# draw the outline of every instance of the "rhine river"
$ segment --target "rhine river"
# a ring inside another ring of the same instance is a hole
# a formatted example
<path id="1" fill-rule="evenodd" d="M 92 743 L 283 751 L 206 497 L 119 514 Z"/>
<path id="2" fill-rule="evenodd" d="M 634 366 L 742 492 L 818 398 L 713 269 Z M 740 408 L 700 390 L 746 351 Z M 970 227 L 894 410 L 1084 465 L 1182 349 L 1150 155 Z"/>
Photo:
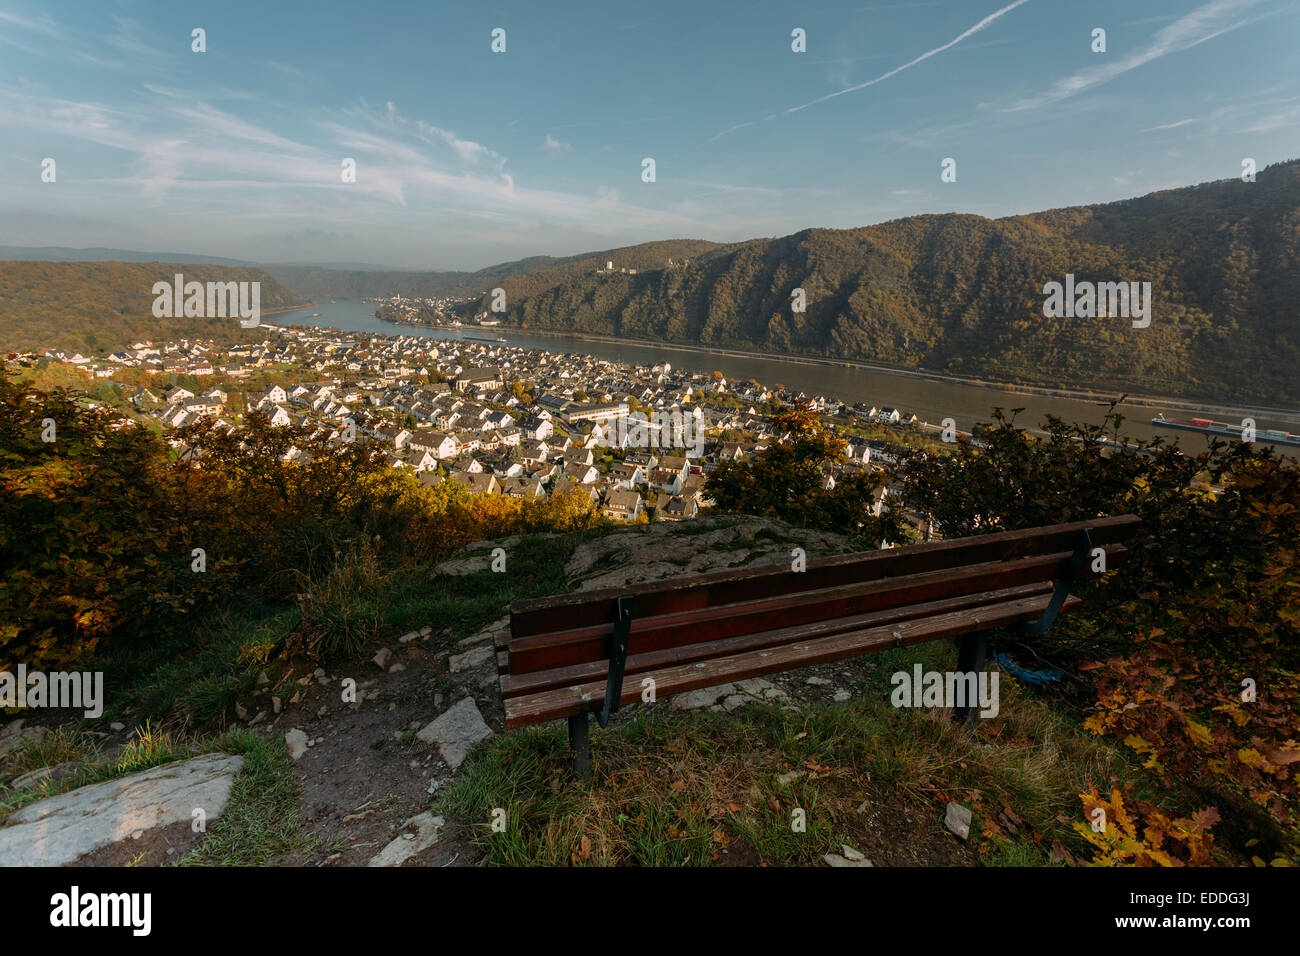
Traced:
<path id="1" fill-rule="evenodd" d="M 728 380 L 744 381 L 752 378 L 769 387 L 779 384 L 808 394 L 899 409 L 936 425 L 949 416 L 961 430 L 969 430 L 975 423 L 989 421 L 994 407 L 1023 408 L 1016 422 L 1035 429 L 1050 413 L 1068 421 L 1099 423 L 1105 412 L 1095 400 L 1017 391 L 1010 388 L 986 387 L 943 377 L 921 378 L 907 372 L 869 367 L 822 364 L 776 356 L 760 357 L 645 343 L 627 343 L 565 335 L 531 333 L 504 329 L 474 330 L 467 336 L 461 331 L 390 323 L 374 318 L 375 303 L 325 299 L 312 308 L 266 316 L 269 324 L 296 324 L 354 332 L 420 336 L 452 341 L 487 335 L 504 338 L 509 345 L 558 353 L 579 353 L 633 365 L 653 365 L 667 361 L 675 368 L 696 372 L 720 371 Z M 1158 434 L 1192 452 L 1204 448 L 1207 436 L 1152 427 L 1148 422 L 1159 413 L 1171 418 L 1209 417 L 1234 424 L 1252 416 L 1259 430 L 1274 428 L 1300 433 L 1300 411 L 1259 411 L 1185 399 L 1171 400 L 1165 405 L 1154 399 L 1143 399 L 1144 403 L 1120 406 L 1125 418 L 1122 431 L 1134 438 L 1149 438 Z M 1300 455 L 1300 448 L 1279 446 L 1287 455 Z"/>

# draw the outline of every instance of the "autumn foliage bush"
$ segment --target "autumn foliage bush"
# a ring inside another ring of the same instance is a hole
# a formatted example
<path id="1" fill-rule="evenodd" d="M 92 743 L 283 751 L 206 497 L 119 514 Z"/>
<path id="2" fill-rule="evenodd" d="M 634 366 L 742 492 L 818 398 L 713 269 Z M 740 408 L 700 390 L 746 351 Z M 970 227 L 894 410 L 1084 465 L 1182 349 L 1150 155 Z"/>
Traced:
<path id="1" fill-rule="evenodd" d="M 169 442 L 66 390 L 45 392 L 0 374 L 0 667 L 48 668 L 86 664 L 109 643 L 149 642 L 218 605 L 243 601 L 293 602 L 306 581 L 327 577 L 341 561 L 362 552 L 384 567 L 423 565 L 441 559 L 470 541 L 519 533 L 584 529 L 599 520 L 587 499 L 574 495 L 534 501 L 470 495 L 454 483 L 426 489 L 411 474 L 390 468 L 374 445 L 334 442 L 301 427 L 273 427 L 259 414 L 248 415 L 244 428 L 231 432 L 206 421 L 171 434 Z"/>
<path id="2" fill-rule="evenodd" d="M 1115 572 L 1078 584 L 1085 601 L 1075 613 L 1065 616 L 1035 651 L 1074 669 L 1092 693 L 1085 728 L 1112 737 L 1136 754 L 1157 784 L 1179 790 L 1185 802 L 1223 817 L 1215 831 L 1243 856 L 1268 863 L 1300 858 L 1300 808 L 1297 773 L 1300 763 L 1300 473 L 1295 460 L 1253 444 L 1213 441 L 1201 452 L 1180 453 L 1158 438 L 1119 445 L 1123 419 L 1112 411 L 1101 426 L 1072 426 L 1051 418 L 1045 438 L 1033 436 L 999 412 L 984 436 L 986 448 L 963 442 L 949 455 L 913 454 L 902 465 L 904 495 L 910 506 L 933 513 L 944 535 L 958 536 L 1127 513 L 1140 515 L 1142 529 L 1129 546 L 1129 560 Z M 1186 819 L 1208 825 L 1212 817 L 1199 811 Z"/>
<path id="3" fill-rule="evenodd" d="M 784 409 L 775 418 L 776 432 L 786 440 L 775 443 L 754 457 L 720 464 L 709 477 L 707 490 L 717 510 L 775 517 L 794 525 L 831 530 L 859 537 L 875 546 L 888 542 L 896 544 L 907 540 L 908 533 L 899 513 L 886 506 L 878 517 L 875 513 L 875 492 L 883 479 L 867 473 L 837 475 L 835 488 L 826 488 L 823 464 L 844 462 L 847 440 L 839 433 L 826 428 L 815 413 L 804 409 Z"/>

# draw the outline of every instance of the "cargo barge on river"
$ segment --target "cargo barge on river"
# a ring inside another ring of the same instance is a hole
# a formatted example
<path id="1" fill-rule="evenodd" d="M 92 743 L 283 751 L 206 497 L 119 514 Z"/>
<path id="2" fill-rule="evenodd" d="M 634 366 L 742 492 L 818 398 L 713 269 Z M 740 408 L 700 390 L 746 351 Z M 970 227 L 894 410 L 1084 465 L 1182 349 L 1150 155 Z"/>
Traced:
<path id="1" fill-rule="evenodd" d="M 1184 420 L 1168 419 L 1162 416 L 1158 416 L 1150 421 L 1154 427 L 1199 432 L 1242 441 L 1244 428 L 1241 424 L 1235 425 L 1203 418 Z M 1256 430 L 1255 440 L 1262 443 L 1283 445 L 1300 446 L 1300 435 L 1274 429 Z"/>

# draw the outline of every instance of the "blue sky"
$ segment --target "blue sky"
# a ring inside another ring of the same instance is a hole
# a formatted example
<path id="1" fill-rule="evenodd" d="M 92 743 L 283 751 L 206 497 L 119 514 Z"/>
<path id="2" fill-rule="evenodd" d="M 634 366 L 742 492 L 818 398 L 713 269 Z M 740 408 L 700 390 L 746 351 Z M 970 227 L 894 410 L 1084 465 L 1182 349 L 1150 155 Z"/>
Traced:
<path id="1" fill-rule="evenodd" d="M 265 261 L 348 261 L 416 268 L 472 268 L 533 254 L 563 255 L 664 238 L 738 239 L 786 234 L 809 226 L 850 227 L 921 213 L 960 211 L 995 216 L 1124 198 L 1158 189 L 1239 175 L 1243 156 L 1265 165 L 1300 156 L 1300 0 L 926 0 L 922 2 L 502 3 L 146 2 L 0 2 L 0 244 L 94 246 L 209 254 Z M 345 185 L 338 172 L 345 156 L 357 160 L 357 182 Z M 791 30 L 806 29 L 807 53 L 791 52 Z M 206 29 L 207 53 L 190 51 L 194 27 Z M 940 182 L 940 163 L 955 158 L 957 182 Z M 491 30 L 506 30 L 506 53 L 491 52 Z M 1092 30 L 1105 28 L 1107 52 L 1091 52 Z M 45 157 L 56 160 L 57 182 L 40 182 Z M 641 182 L 644 157 L 655 158 L 657 182 Z"/>

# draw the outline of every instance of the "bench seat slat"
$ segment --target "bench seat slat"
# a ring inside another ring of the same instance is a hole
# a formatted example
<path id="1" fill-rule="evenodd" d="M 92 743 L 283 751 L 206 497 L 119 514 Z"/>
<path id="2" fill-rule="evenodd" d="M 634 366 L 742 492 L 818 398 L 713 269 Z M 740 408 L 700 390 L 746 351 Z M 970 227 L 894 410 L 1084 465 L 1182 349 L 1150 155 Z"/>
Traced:
<path id="1" fill-rule="evenodd" d="M 851 583 L 1074 549 L 1082 529 L 1089 528 L 1094 545 L 1117 544 L 1132 536 L 1140 520 L 1132 514 L 940 541 L 887 550 L 854 553 L 810 560 L 805 571 L 795 576 L 780 565 L 713 572 L 662 581 L 519 601 L 511 606 L 511 631 L 515 638 L 605 623 L 614 619 L 617 598 L 628 594 L 637 598 L 639 616 L 657 615 L 752 600 Z"/>
<path id="2" fill-rule="evenodd" d="M 935 601 L 789 627 L 764 630 L 749 635 L 659 649 L 628 656 L 624 673 L 628 675 L 671 665 L 719 657 L 759 648 L 828 636 L 832 634 L 959 610 L 964 610 L 1026 597 L 1051 595 L 1053 584 L 1048 581 L 1018 586 L 981 594 L 967 594 Z M 502 673 L 499 684 L 503 698 L 516 697 L 574 684 L 605 679 L 608 673 L 607 659 L 542 671 L 519 674 Z"/>
<path id="3" fill-rule="evenodd" d="M 650 671 L 624 682 L 619 703 L 629 703 L 640 698 L 642 680 L 647 676 L 654 679 L 658 696 L 665 697 L 736 680 L 844 659 L 870 652 L 1037 619 L 1047 607 L 1048 597 L 1038 596 L 858 630 Z M 605 694 L 605 681 L 590 681 L 531 695 L 505 699 L 507 729 L 554 719 L 573 716 L 601 707 Z M 1061 610 L 1068 610 L 1079 602 L 1072 595 Z"/>
<path id="4" fill-rule="evenodd" d="M 633 618 L 628 654 L 632 655 L 790 627 L 964 595 L 983 593 L 1060 578 L 1068 566 L 1068 552 L 867 581 L 793 594 L 780 594 L 766 599 L 712 607 L 684 613 Z M 512 639 L 509 644 L 510 672 L 516 675 L 602 661 L 607 655 L 612 622 L 598 626 Z M 1117 567 L 1125 554 L 1122 545 L 1107 548 L 1107 567 Z M 784 576 L 801 576 L 786 569 Z"/>

